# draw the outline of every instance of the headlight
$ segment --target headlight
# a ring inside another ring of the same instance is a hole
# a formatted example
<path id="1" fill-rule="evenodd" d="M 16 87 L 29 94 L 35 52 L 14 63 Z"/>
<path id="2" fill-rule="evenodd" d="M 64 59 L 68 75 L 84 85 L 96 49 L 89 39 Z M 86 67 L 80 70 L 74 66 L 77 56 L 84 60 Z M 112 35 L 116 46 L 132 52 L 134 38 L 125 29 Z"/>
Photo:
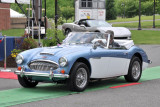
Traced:
<path id="1" fill-rule="evenodd" d="M 65 67 L 66 66 L 68 62 L 66 58 L 65 57 L 61 57 L 59 60 L 59 63 L 61 67 Z"/>
<path id="2" fill-rule="evenodd" d="M 18 64 L 22 64 L 23 60 L 23 56 L 22 55 L 18 55 L 16 58 L 16 63 Z"/>

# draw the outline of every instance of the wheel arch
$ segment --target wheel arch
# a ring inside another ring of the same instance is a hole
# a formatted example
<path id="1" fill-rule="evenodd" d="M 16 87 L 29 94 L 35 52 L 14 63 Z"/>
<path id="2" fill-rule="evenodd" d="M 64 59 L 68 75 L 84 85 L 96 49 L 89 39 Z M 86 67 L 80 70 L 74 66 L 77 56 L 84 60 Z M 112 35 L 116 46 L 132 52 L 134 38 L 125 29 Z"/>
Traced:
<path id="1" fill-rule="evenodd" d="M 71 28 L 68 28 L 68 26 L 65 30 L 65 31 L 68 30 L 68 29 L 72 31 Z"/>
<path id="2" fill-rule="evenodd" d="M 81 57 L 77 59 L 74 63 L 72 67 L 78 62 L 82 62 L 82 63 L 86 64 L 89 70 L 91 76 L 91 66 L 89 62 L 86 58 L 82 57 Z M 69 75 L 71 73 L 70 71 Z M 71 67 L 71 69 L 72 69 L 72 68 Z"/>
<path id="3" fill-rule="evenodd" d="M 141 63 L 142 64 L 143 64 L 143 60 L 141 54 L 137 52 L 138 53 L 135 53 L 132 57 L 132 58 L 136 56 L 137 57 L 140 59 Z"/>

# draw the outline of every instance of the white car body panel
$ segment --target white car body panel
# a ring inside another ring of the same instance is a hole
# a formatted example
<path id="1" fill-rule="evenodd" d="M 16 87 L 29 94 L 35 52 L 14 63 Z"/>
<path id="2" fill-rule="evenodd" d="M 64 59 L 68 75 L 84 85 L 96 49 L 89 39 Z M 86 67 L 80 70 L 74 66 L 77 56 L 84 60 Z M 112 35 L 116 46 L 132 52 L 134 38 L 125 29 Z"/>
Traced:
<path id="1" fill-rule="evenodd" d="M 112 30 L 114 33 L 114 37 L 131 37 L 131 33 L 130 30 L 124 27 L 98 27 L 98 29 L 102 32 L 106 32 L 108 30 Z"/>
<path id="2" fill-rule="evenodd" d="M 131 34 L 130 30 L 124 27 L 87 27 L 83 28 L 85 27 L 80 27 L 80 26 L 74 23 L 66 23 L 62 25 L 62 29 L 64 33 L 66 31 L 64 30 L 68 28 L 73 32 L 84 32 L 89 31 L 90 32 L 101 31 L 99 32 L 104 33 L 108 30 L 112 30 L 114 33 L 114 37 L 119 38 L 125 38 L 123 37 L 130 39 L 131 38 Z"/>
<path id="3" fill-rule="evenodd" d="M 90 61 L 92 69 L 91 78 L 104 78 L 113 77 L 125 75 L 129 72 L 128 71 L 130 59 L 119 58 L 107 57 L 101 57 L 100 59 L 98 58 L 91 58 Z M 115 66 L 116 64 L 116 68 Z"/>

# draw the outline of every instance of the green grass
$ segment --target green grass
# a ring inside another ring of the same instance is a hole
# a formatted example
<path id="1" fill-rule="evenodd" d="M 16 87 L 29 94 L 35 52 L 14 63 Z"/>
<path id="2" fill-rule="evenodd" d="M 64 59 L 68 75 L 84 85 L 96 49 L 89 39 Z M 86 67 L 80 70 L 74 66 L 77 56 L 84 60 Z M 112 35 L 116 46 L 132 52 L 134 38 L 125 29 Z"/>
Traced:
<path id="1" fill-rule="evenodd" d="M 7 30 L 4 30 L 0 31 L 1 33 L 2 31 L 2 35 L 11 36 L 20 36 L 24 35 L 24 29 L 11 29 Z"/>
<path id="2" fill-rule="evenodd" d="M 146 31 L 140 30 L 133 30 L 131 31 L 132 35 L 132 39 L 133 39 L 135 44 L 160 44 L 160 31 L 148 31 L 144 30 Z"/>
<path id="3" fill-rule="evenodd" d="M 139 16 L 135 16 L 137 17 L 129 18 L 123 18 L 119 17 L 115 20 L 108 20 L 107 22 L 111 23 L 112 22 L 121 22 L 134 21 L 138 21 L 139 20 Z M 141 20 L 153 20 L 153 16 L 141 16 Z M 160 15 L 156 15 L 155 18 L 156 19 L 160 19 Z"/>
<path id="4" fill-rule="evenodd" d="M 121 27 L 134 28 L 138 28 L 138 22 L 133 22 L 135 23 L 125 23 L 117 24 L 113 24 L 113 27 Z M 141 27 L 144 28 L 152 28 L 153 26 L 153 22 L 151 21 L 147 22 L 141 22 Z M 156 28 L 160 28 L 160 23 L 159 25 L 160 21 L 160 20 L 158 21 L 156 21 L 155 24 Z"/>

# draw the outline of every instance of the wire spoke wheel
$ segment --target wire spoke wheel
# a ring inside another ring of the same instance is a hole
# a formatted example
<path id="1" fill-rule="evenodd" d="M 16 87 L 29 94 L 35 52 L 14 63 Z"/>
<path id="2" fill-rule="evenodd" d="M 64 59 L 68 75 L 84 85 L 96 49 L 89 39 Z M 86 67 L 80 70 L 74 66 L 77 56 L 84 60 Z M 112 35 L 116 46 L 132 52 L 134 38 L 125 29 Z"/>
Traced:
<path id="1" fill-rule="evenodd" d="M 133 78 L 137 79 L 140 75 L 140 65 L 138 61 L 135 61 L 133 64 L 132 68 L 132 72 Z"/>
<path id="2" fill-rule="evenodd" d="M 76 79 L 76 85 L 80 88 L 82 88 L 86 85 L 87 81 L 87 71 L 83 68 L 79 68 L 77 72 Z"/>
<path id="3" fill-rule="evenodd" d="M 134 56 L 131 60 L 129 67 L 128 74 L 124 76 L 126 81 L 129 82 L 138 82 L 141 77 L 142 71 L 142 62 L 139 57 Z"/>
<path id="4" fill-rule="evenodd" d="M 85 63 L 80 62 L 76 62 L 71 70 L 70 79 L 69 77 L 68 85 L 71 91 L 74 91 L 81 92 L 85 90 L 88 84 L 90 76 L 89 78 L 89 74 L 90 75 L 88 67 Z"/>

